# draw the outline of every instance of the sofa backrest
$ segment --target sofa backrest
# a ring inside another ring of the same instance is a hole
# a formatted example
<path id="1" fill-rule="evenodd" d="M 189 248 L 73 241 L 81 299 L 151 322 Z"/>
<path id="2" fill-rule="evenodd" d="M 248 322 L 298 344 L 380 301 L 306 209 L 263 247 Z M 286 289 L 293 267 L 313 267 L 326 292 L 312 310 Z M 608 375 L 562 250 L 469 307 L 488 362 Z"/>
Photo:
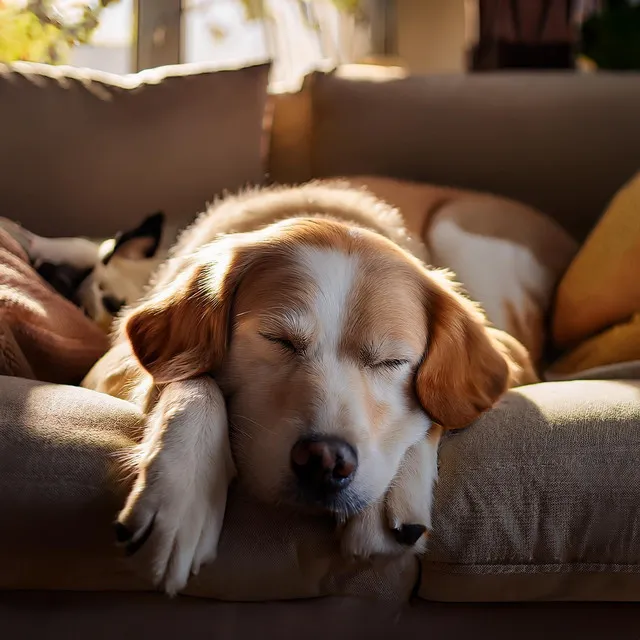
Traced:
<path id="1" fill-rule="evenodd" d="M 262 182 L 266 172 L 272 182 L 296 183 L 316 177 L 362 174 L 378 174 L 493 192 L 523 200 L 554 216 L 579 239 L 584 237 L 616 190 L 640 168 L 640 74 L 525 73 L 407 77 L 397 68 L 359 66 L 309 76 L 299 93 L 271 96 L 270 131 L 263 128 L 269 65 L 218 71 L 210 67 L 184 65 L 158 69 L 123 78 L 88 71 L 24 63 L 13 70 L 0 66 L 0 118 L 3 128 L 0 162 L 0 216 L 12 217 L 40 234 L 106 236 L 136 224 L 145 216 L 161 208 L 167 212 L 172 227 L 187 223 L 217 194 Z M 268 160 L 263 152 L 265 135 L 270 135 Z"/>
<path id="2" fill-rule="evenodd" d="M 161 209 L 166 212 L 171 227 L 184 225 L 205 208 L 207 202 L 223 192 L 264 181 L 262 131 L 270 65 L 259 65 L 238 69 L 222 69 L 207 65 L 183 65 L 155 69 L 123 77 L 88 70 L 24 63 L 10 67 L 0 66 L 0 215 L 15 219 L 34 232 L 48 236 L 77 235 L 104 237 L 137 226 L 145 216 Z"/>
<path id="3" fill-rule="evenodd" d="M 458 75 L 397 78 L 397 73 L 375 70 L 375 78 L 351 77 L 345 73 L 317 74 L 308 79 L 300 94 L 275 96 L 270 161 L 270 179 L 282 182 L 295 182 L 315 177 L 376 174 L 492 192 L 522 200 L 552 215 L 579 240 L 586 235 L 616 190 L 640 168 L 640 74 L 614 74 L 540 73 Z"/>

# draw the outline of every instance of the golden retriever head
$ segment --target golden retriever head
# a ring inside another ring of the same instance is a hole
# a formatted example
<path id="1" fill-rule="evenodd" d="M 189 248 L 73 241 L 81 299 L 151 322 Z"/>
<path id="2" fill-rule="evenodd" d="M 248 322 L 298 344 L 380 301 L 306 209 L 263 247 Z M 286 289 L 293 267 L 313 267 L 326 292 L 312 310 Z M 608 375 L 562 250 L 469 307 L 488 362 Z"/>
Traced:
<path id="1" fill-rule="evenodd" d="M 137 358 L 159 384 L 212 373 L 226 397 L 231 439 L 240 478 L 258 496 L 271 501 L 286 501 L 328 510 L 343 519 L 381 497 L 389 486 L 408 447 L 427 435 L 432 420 L 450 429 L 465 426 L 494 404 L 507 388 L 510 372 L 503 350 L 487 330 L 481 312 L 458 292 L 445 274 L 427 270 L 419 261 L 376 233 L 326 219 L 298 218 L 275 224 L 260 231 L 223 237 L 189 257 L 176 259 L 174 280 L 128 315 L 124 327 Z"/>

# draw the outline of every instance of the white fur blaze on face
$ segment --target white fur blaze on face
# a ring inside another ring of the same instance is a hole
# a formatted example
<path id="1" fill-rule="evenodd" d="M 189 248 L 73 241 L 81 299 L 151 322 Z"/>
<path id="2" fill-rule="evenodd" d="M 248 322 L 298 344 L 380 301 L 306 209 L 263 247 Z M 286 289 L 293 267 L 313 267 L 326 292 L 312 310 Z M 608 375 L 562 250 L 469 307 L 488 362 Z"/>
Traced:
<path id="1" fill-rule="evenodd" d="M 317 329 L 319 341 L 323 343 L 327 351 L 337 353 L 340 340 L 342 336 L 346 309 L 355 283 L 360 258 L 354 254 L 346 254 L 337 250 L 305 246 L 299 248 L 297 252 L 301 267 L 313 283 L 316 292 L 313 310 L 318 323 Z"/>
<path id="2" fill-rule="evenodd" d="M 348 410 L 342 399 L 345 394 L 352 396 L 354 391 L 347 388 L 349 376 L 347 371 L 350 365 L 339 358 L 338 353 L 343 331 L 346 311 L 355 281 L 359 262 L 358 257 L 335 250 L 310 247 L 301 247 L 298 251 L 298 257 L 302 270 L 312 283 L 315 294 L 311 310 L 315 340 L 314 367 L 318 384 L 318 402 L 315 429 L 320 433 L 328 434 L 339 431 L 341 435 L 348 436 L 341 425 L 348 423 L 351 416 L 344 415 Z"/>

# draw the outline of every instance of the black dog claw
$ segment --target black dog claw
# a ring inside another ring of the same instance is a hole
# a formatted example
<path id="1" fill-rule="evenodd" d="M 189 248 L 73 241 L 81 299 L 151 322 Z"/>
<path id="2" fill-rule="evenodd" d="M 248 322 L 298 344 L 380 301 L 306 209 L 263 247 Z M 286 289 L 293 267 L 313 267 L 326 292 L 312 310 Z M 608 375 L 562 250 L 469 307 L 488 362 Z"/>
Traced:
<path id="1" fill-rule="evenodd" d="M 414 546 L 426 531 L 426 526 L 419 524 L 404 524 L 400 528 L 392 530 L 397 542 L 405 546 Z"/>
<path id="2" fill-rule="evenodd" d="M 117 542 L 121 544 L 129 542 L 133 536 L 133 532 L 130 531 L 125 525 L 120 522 L 114 522 L 114 528 Z"/>
<path id="3" fill-rule="evenodd" d="M 131 556 L 141 549 L 142 547 L 150 537 L 154 527 L 155 521 L 155 514 L 153 518 L 146 529 L 137 539 L 131 539 L 131 536 L 129 536 L 129 541 L 125 548 L 125 552 L 126 556 Z M 129 531 L 128 530 L 125 526 L 125 530 Z"/>

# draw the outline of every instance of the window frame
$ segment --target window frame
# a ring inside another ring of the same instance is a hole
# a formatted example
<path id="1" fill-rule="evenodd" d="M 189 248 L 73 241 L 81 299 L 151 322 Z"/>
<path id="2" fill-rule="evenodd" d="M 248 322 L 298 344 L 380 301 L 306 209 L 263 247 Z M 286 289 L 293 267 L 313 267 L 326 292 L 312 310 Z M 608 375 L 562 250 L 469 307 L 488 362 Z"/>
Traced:
<path id="1" fill-rule="evenodd" d="M 182 36 L 181 27 L 181 17 L 182 11 L 181 0 L 134 0 L 135 35 L 134 58 L 134 69 L 138 71 L 159 66 L 179 64 L 182 58 L 181 49 Z"/>

